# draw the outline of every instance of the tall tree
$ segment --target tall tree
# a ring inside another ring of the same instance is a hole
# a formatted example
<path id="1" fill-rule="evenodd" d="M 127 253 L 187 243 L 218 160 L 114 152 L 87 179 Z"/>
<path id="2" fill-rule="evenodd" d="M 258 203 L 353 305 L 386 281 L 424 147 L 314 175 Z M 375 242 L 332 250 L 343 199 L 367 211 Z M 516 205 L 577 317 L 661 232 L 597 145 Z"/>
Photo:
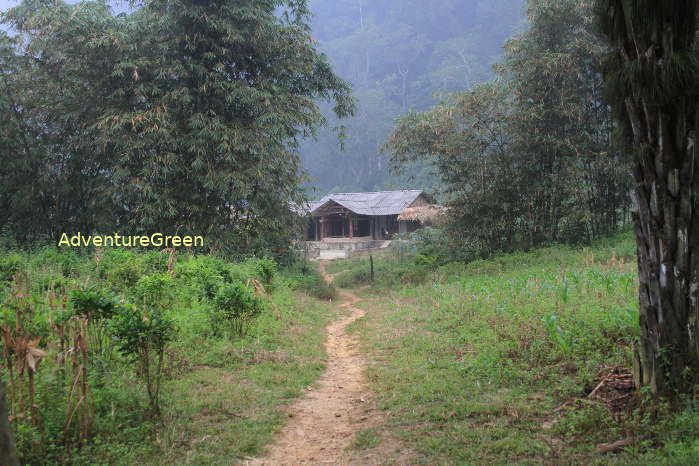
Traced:
<path id="1" fill-rule="evenodd" d="M 597 14 L 601 29 L 610 42 L 612 50 L 607 59 L 605 77 L 608 87 L 608 98 L 613 105 L 623 141 L 633 156 L 633 189 L 634 217 L 638 254 L 640 318 L 640 340 L 635 359 L 637 383 L 649 387 L 658 395 L 673 397 L 679 392 L 687 390 L 699 379 L 699 342 L 698 338 L 699 300 L 699 174 L 697 170 L 697 136 L 699 128 L 699 57 L 697 47 L 697 19 L 699 4 L 698 0 L 677 0 L 670 2 L 659 0 L 597 0 Z"/>
<path id="2" fill-rule="evenodd" d="M 447 98 L 438 106 L 424 113 L 411 113 L 400 119 L 387 144 L 393 155 L 393 161 L 401 166 L 417 158 L 433 161 L 437 169 L 445 192 L 443 197 L 450 203 L 454 228 L 468 249 L 476 248 L 486 255 L 494 250 L 532 247 L 551 242 L 574 242 L 587 241 L 618 231 L 629 207 L 626 163 L 612 137 L 612 114 L 602 98 L 601 61 L 605 47 L 593 32 L 591 0 L 530 0 L 528 11 L 531 28 L 506 43 L 504 63 L 497 65 L 498 77 L 494 82 Z"/>
<path id="3" fill-rule="evenodd" d="M 452 96 L 426 112 L 411 112 L 399 120 L 396 128 L 386 143 L 386 148 L 392 152 L 392 162 L 399 170 L 410 162 L 425 158 L 433 162 L 442 182 L 441 196 L 449 205 L 451 218 L 450 231 L 468 256 L 485 254 L 513 247 L 517 221 L 521 216 L 519 168 L 512 154 L 508 131 L 508 118 L 511 111 L 507 87 L 504 83 L 496 82 L 476 86 L 473 90 Z"/>
<path id="4" fill-rule="evenodd" d="M 45 0 L 27 0 L 2 16 L 18 33 L 17 38 L 0 37 L 0 172 L 0 227 L 11 230 L 20 242 L 58 237 L 62 232 L 193 233 L 206 235 L 208 246 L 236 253 L 263 252 L 284 253 L 295 233 L 295 216 L 289 206 L 303 202 L 297 140 L 314 132 L 326 122 L 316 102 L 326 101 L 338 118 L 349 116 L 355 108 L 349 85 L 335 74 L 311 37 L 306 0 L 244 0 L 233 2 L 186 0 L 149 0 L 131 14 L 114 16 L 103 1 L 70 4 Z"/>
<path id="5" fill-rule="evenodd" d="M 498 68 L 510 82 L 513 95 L 512 135 L 513 149 L 521 158 L 522 184 L 521 188 L 528 213 L 527 220 L 532 246 L 548 241 L 570 241 L 593 238 L 614 231 L 619 225 L 619 213 L 627 203 L 627 178 L 621 153 L 612 143 L 611 111 L 602 99 L 601 62 L 604 52 L 603 44 L 594 34 L 591 0 L 530 0 L 528 11 L 531 26 L 527 31 L 507 42 L 504 65 Z"/>
<path id="6" fill-rule="evenodd" d="M 138 231 L 200 231 L 218 246 L 238 253 L 272 248 L 281 252 L 290 242 L 294 217 L 288 207 L 290 203 L 301 204 L 297 139 L 325 123 L 313 100 L 330 100 L 338 117 L 347 117 L 354 109 L 348 85 L 333 73 L 324 56 L 318 53 L 311 38 L 306 1 L 271 1 L 249 0 L 230 2 L 190 0 L 153 0 L 143 5 L 132 33 L 135 49 L 142 51 L 136 56 L 126 55 L 116 68 L 123 71 L 122 87 L 114 90 L 108 109 L 98 124 L 107 130 L 102 144 L 115 146 L 118 156 L 115 172 L 134 229 Z M 145 23 L 151 27 L 150 33 L 138 35 Z"/>

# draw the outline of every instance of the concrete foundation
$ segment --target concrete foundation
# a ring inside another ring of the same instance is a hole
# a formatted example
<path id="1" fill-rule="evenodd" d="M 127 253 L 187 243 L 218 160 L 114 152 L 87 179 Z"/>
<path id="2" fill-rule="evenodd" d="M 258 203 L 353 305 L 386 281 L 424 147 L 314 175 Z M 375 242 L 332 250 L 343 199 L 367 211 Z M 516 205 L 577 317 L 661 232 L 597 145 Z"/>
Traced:
<path id="1" fill-rule="evenodd" d="M 347 258 L 356 253 L 376 249 L 381 249 L 390 245 L 391 240 L 373 240 L 369 237 L 365 238 L 327 238 L 322 241 L 307 241 L 306 244 L 309 260 L 329 260 L 343 258 Z"/>

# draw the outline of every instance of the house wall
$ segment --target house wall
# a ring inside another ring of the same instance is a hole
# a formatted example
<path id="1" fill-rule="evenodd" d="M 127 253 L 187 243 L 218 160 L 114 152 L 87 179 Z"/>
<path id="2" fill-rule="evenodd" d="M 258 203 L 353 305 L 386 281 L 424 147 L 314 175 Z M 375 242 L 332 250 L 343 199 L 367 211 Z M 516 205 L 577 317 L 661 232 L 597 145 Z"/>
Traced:
<path id="1" fill-rule="evenodd" d="M 363 251 L 385 247 L 388 243 L 381 240 L 371 240 L 367 241 L 355 240 L 353 241 L 309 241 L 305 243 L 308 259 L 314 260 L 317 259 L 323 259 L 346 258 L 356 251 Z"/>
<path id="2" fill-rule="evenodd" d="M 410 233 L 418 229 L 420 226 L 418 222 L 406 221 L 399 221 L 399 233 L 402 234 Z"/>

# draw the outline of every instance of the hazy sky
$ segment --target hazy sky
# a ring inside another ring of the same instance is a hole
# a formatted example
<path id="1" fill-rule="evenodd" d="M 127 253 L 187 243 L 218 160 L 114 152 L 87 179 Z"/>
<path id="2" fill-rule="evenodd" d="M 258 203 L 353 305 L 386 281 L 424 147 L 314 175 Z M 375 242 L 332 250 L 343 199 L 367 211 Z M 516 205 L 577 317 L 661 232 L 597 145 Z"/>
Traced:
<path id="1" fill-rule="evenodd" d="M 17 0 L 0 0 L 0 11 L 4 11 L 9 8 L 13 6 L 15 6 L 20 2 Z"/>
<path id="2" fill-rule="evenodd" d="M 114 12 L 117 13 L 123 12 L 128 10 L 128 5 L 126 0 L 109 0 L 108 3 L 111 4 Z M 10 8 L 18 5 L 22 0 L 0 0 L 0 12 L 3 12 Z M 63 0 L 69 3 L 76 3 L 80 0 Z M 0 29 L 4 30 L 9 32 L 5 25 L 0 25 Z"/>
<path id="3" fill-rule="evenodd" d="M 0 11 L 4 11 L 10 8 L 19 4 L 21 0 L 0 0 Z M 107 2 L 110 3 L 116 12 L 125 11 L 127 6 L 127 2 L 122 0 L 117 0 Z M 78 0 L 63 0 L 69 3 L 77 3 Z"/>

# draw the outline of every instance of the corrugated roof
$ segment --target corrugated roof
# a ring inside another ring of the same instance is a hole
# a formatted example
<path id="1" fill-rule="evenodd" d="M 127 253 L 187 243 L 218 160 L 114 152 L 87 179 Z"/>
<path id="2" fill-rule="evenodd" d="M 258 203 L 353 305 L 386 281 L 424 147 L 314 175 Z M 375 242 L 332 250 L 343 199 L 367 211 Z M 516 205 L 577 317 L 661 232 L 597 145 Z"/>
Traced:
<path id="1" fill-rule="evenodd" d="M 324 203 L 320 201 L 310 201 L 300 205 L 289 203 L 291 211 L 301 216 L 306 215 L 310 213 Z"/>
<path id="2" fill-rule="evenodd" d="M 360 215 L 396 215 L 400 213 L 414 202 L 416 198 L 422 194 L 423 190 L 402 190 L 400 191 L 366 192 L 354 193 L 336 193 L 328 194 L 319 201 L 312 203 L 311 208 L 311 213 L 328 202 L 333 201 L 353 212 Z"/>

